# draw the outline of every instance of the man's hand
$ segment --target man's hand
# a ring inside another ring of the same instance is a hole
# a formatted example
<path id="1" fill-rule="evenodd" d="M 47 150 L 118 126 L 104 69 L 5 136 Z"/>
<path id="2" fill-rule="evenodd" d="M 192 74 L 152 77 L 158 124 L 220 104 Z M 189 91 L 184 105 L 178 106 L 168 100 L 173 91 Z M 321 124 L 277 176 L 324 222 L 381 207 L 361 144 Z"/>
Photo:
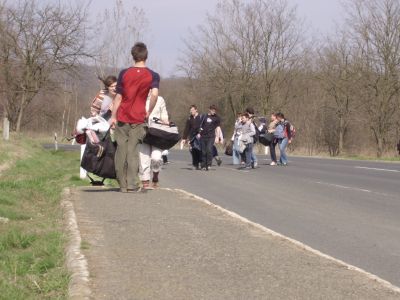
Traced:
<path id="1" fill-rule="evenodd" d="M 111 128 L 115 128 L 116 120 L 116 118 L 110 118 L 108 122 L 109 123 Z"/>

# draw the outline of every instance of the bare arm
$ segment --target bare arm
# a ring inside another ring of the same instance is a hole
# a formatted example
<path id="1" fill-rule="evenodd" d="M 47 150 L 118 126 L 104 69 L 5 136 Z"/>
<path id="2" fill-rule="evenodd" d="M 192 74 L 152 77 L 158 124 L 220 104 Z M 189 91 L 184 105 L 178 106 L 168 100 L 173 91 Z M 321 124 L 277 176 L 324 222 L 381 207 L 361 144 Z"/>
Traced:
<path id="1" fill-rule="evenodd" d="M 113 102 L 112 109 L 112 115 L 109 121 L 111 126 L 114 126 L 116 122 L 117 114 L 118 109 L 121 103 L 122 97 L 120 94 L 117 94 Z"/>
<path id="2" fill-rule="evenodd" d="M 149 108 L 147 114 L 146 113 L 146 118 L 148 118 L 151 114 L 156 104 L 158 96 L 158 88 L 154 88 L 151 90 L 150 99 Z"/>

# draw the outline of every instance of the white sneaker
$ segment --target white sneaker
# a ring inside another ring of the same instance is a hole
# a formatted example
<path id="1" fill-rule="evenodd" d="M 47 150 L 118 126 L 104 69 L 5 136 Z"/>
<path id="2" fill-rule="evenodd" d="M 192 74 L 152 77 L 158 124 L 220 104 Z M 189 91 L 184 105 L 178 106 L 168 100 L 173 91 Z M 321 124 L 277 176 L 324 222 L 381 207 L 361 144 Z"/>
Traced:
<path id="1" fill-rule="evenodd" d="M 268 165 L 275 166 L 278 164 L 276 162 L 272 162 Z"/>

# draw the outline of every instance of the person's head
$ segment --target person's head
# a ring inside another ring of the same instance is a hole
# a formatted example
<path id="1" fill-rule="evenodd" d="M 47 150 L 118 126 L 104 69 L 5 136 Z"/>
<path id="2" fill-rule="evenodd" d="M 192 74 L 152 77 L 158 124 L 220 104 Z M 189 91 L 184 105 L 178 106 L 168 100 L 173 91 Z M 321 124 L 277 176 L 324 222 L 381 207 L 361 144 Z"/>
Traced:
<path id="1" fill-rule="evenodd" d="M 135 62 L 144 62 L 147 60 L 148 54 L 147 46 L 143 43 L 142 42 L 139 42 L 135 43 L 131 50 L 131 53 L 133 58 Z"/>
<path id="2" fill-rule="evenodd" d="M 191 105 L 190 108 L 190 113 L 192 116 L 196 116 L 198 112 L 197 106 L 195 105 Z"/>
<path id="3" fill-rule="evenodd" d="M 246 113 L 243 113 L 241 117 L 242 123 L 245 123 L 249 121 L 250 120 L 250 116 L 249 113 L 245 112 Z"/>
<path id="4" fill-rule="evenodd" d="M 277 114 L 276 112 L 276 117 L 278 121 L 281 121 L 285 119 L 284 116 L 284 114 L 280 112 L 278 112 Z"/>
<path id="5" fill-rule="evenodd" d="M 251 107 L 247 107 L 245 111 L 250 117 L 253 117 L 255 113 L 253 108 Z"/>
<path id="6" fill-rule="evenodd" d="M 112 95 L 116 95 L 117 78 L 111 74 L 104 79 L 102 81 L 106 90 Z"/>
<path id="7" fill-rule="evenodd" d="M 273 121 L 277 120 L 277 118 L 276 113 L 272 113 L 270 117 L 270 120 Z"/>
<path id="8" fill-rule="evenodd" d="M 237 121 L 238 120 L 241 120 L 242 113 L 240 112 L 238 112 L 236 116 Z"/>
<path id="9" fill-rule="evenodd" d="M 217 107 L 215 105 L 211 105 L 209 108 L 209 114 L 211 115 L 215 115 L 217 111 Z"/>

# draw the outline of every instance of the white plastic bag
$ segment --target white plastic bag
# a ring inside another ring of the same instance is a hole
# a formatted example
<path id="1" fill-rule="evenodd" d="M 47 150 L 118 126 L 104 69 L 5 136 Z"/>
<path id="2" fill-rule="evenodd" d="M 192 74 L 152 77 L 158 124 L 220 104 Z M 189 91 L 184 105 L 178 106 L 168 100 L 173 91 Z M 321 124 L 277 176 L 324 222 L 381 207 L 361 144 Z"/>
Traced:
<path id="1" fill-rule="evenodd" d="M 77 121 L 76 130 L 77 134 L 83 134 L 84 132 L 87 128 L 89 123 L 88 119 L 84 118 L 86 117 L 82 117 Z"/>
<path id="2" fill-rule="evenodd" d="M 103 132 L 101 133 L 107 132 L 110 126 L 108 122 L 104 118 L 100 116 L 96 116 L 96 117 L 89 118 L 90 121 L 89 128 L 86 128 L 97 132 Z"/>
<path id="3" fill-rule="evenodd" d="M 99 116 L 95 116 L 87 119 L 84 117 L 82 117 L 78 120 L 76 128 L 76 133 L 81 134 L 83 133 L 87 130 L 92 130 L 96 132 L 100 132 L 102 133 L 107 132 L 110 126 L 109 124 L 103 117 Z"/>

